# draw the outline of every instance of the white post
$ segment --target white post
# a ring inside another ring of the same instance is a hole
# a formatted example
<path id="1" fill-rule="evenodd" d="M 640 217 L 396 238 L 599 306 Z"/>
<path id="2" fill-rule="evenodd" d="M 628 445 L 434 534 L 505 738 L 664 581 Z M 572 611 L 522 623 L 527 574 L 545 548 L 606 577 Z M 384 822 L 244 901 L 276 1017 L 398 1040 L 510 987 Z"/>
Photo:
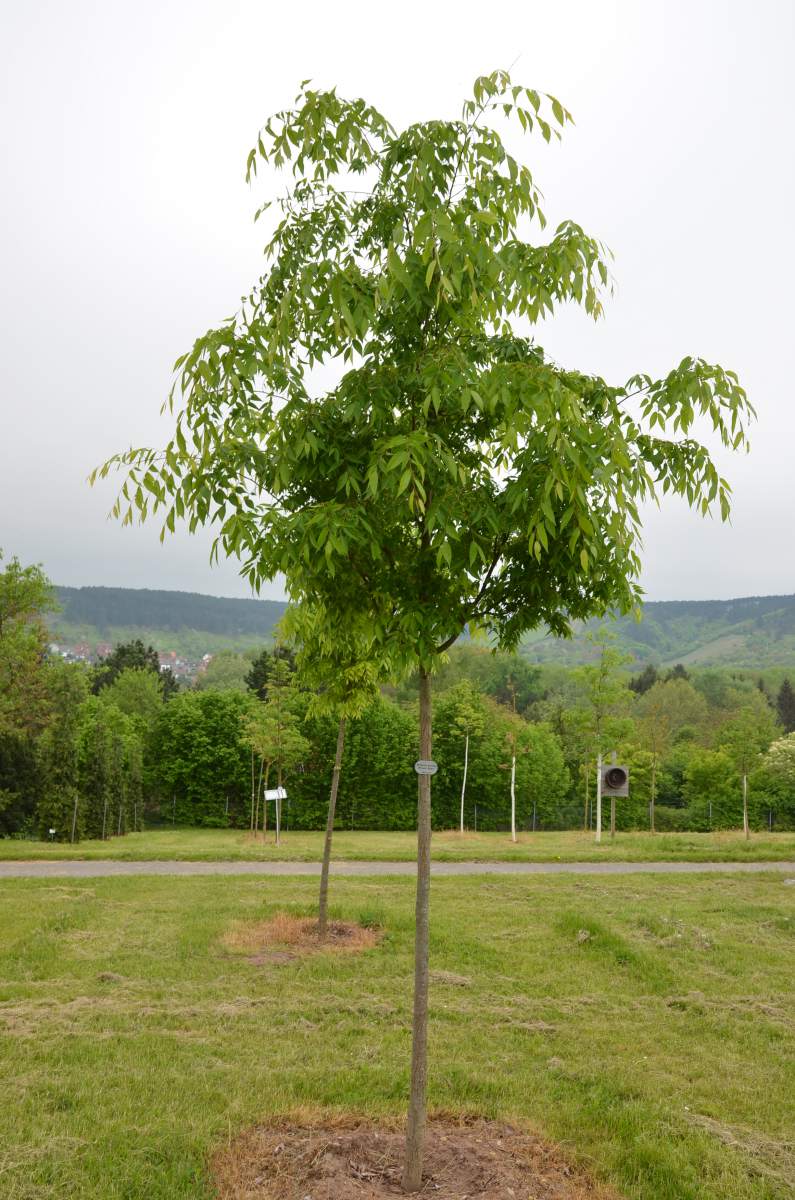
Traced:
<path id="1" fill-rule="evenodd" d="M 600 751 L 597 757 L 596 799 L 596 843 L 601 843 L 602 827 L 602 755 Z"/>
<path id="2" fill-rule="evenodd" d="M 517 842 L 516 831 L 516 813 L 515 790 L 516 753 L 512 754 L 511 781 L 511 841 Z"/>
<path id="3" fill-rule="evenodd" d="M 464 834 L 464 817 L 465 795 L 468 765 L 468 754 L 469 734 L 467 731 L 465 743 L 465 756 L 463 778 L 461 794 L 460 815 L 460 832 Z"/>

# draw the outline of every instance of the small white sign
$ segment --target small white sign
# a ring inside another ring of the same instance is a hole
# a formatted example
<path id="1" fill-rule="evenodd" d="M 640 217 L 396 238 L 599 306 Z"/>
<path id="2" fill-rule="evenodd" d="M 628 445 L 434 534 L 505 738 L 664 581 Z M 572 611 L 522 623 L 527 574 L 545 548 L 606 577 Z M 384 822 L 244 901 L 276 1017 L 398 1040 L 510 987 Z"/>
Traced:
<path id="1" fill-rule="evenodd" d="M 419 775 L 434 775 L 438 770 L 438 764 L 432 760 L 420 760 L 414 763 L 415 772 Z"/>
<path id="2" fill-rule="evenodd" d="M 266 789 L 264 793 L 264 797 L 266 801 L 286 799 L 287 793 L 285 787 L 270 789 Z"/>

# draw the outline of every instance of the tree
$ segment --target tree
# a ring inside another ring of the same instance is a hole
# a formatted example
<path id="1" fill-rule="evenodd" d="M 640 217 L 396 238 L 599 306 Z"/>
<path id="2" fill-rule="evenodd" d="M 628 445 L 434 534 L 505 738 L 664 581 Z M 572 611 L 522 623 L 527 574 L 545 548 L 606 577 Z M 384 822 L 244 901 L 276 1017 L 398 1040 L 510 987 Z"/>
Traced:
<path id="1" fill-rule="evenodd" d="M 776 722 L 767 700 L 757 691 L 752 691 L 745 704 L 734 717 L 719 730 L 718 745 L 728 753 L 741 777 L 742 795 L 743 831 L 747 841 L 750 837 L 748 798 L 748 776 L 760 764 L 761 756 L 770 746 L 776 735 Z"/>
<path id="2" fill-rule="evenodd" d="M 294 709 L 296 688 L 293 675 L 287 662 L 281 659 L 276 661 L 269 686 L 269 694 L 266 706 L 274 716 L 274 763 L 276 767 L 278 795 L 275 804 L 275 835 L 276 845 L 280 845 L 281 823 L 281 792 L 283 788 L 285 774 L 299 763 L 305 756 L 308 750 L 308 742 L 298 729 L 298 718 Z"/>
<path id="3" fill-rule="evenodd" d="M 101 697 L 91 696 L 81 704 L 79 714 L 78 749 L 78 786 L 81 802 L 83 831 L 85 835 L 105 839 L 115 832 L 119 835 L 139 828 L 142 803 L 142 788 L 143 728 L 139 718 L 129 716 L 106 698 L 107 690 Z"/>
<path id="4" fill-rule="evenodd" d="M 795 731 L 795 693 L 789 679 L 785 678 L 782 683 L 776 698 L 776 706 L 780 722 L 786 734 Z"/>
<path id="5" fill-rule="evenodd" d="M 652 664 L 648 664 L 640 674 L 630 679 L 628 685 L 629 689 L 637 695 L 641 695 L 648 691 L 658 680 L 659 676 L 656 667 Z"/>
<path id="6" fill-rule="evenodd" d="M 488 715 L 482 697 L 471 682 L 465 679 L 445 693 L 443 699 L 437 707 L 442 710 L 434 715 L 438 723 L 440 717 L 446 729 L 446 739 L 460 743 L 463 739 L 463 768 L 461 780 L 459 822 L 459 830 L 463 835 L 465 827 L 465 810 L 467 779 L 469 768 L 470 738 L 478 737 L 483 733 Z"/>
<path id="7" fill-rule="evenodd" d="M 162 680 L 151 671 L 140 667 L 127 667 L 118 673 L 112 683 L 103 688 L 100 693 L 101 702 L 113 705 L 123 713 L 136 721 L 143 735 L 148 735 L 155 728 L 164 700 L 164 691 Z"/>
<path id="8" fill-rule="evenodd" d="M 267 694 L 267 688 L 275 660 L 279 658 L 285 659 L 294 671 L 296 665 L 294 650 L 280 642 L 273 646 L 264 648 L 254 659 L 245 679 L 246 686 L 257 695 L 259 699 L 264 700 Z"/>
<path id="9" fill-rule="evenodd" d="M 595 759 L 599 770 L 603 754 L 614 747 L 630 731 L 626 713 L 633 697 L 622 669 L 632 658 L 615 648 L 613 636 L 603 628 L 588 636 L 598 653 L 597 661 L 577 669 L 574 673 L 584 690 L 586 703 L 580 711 L 580 720 L 586 745 L 588 750 L 585 762 L 586 792 L 586 824 L 587 817 L 588 774 L 591 762 Z M 601 841 L 601 776 L 597 780 L 597 813 L 596 842 Z M 614 810 L 611 806 L 611 832 L 615 827 Z"/>
<path id="10" fill-rule="evenodd" d="M 502 715 L 504 742 L 508 749 L 510 758 L 511 840 L 515 843 L 517 839 L 516 828 L 516 778 L 517 756 L 521 754 L 526 754 L 529 750 L 526 737 L 527 724 L 515 711 L 511 710 Z"/>
<path id="11" fill-rule="evenodd" d="M 141 639 L 134 639 L 129 642 L 116 645 L 111 653 L 99 661 L 94 669 L 92 688 L 92 693 L 97 694 L 105 687 L 109 686 L 124 669 L 144 669 L 155 673 L 161 681 L 164 699 L 168 700 L 179 691 L 179 684 L 169 668 L 161 669 L 158 651 L 152 646 L 145 646 Z"/>
<path id="12" fill-rule="evenodd" d="M 534 323 L 571 300 L 598 318 L 609 273 L 606 252 L 575 223 L 566 220 L 545 244 L 526 241 L 532 218 L 544 222 L 532 173 L 507 153 L 494 122 L 511 119 L 548 139 L 571 118 L 558 101 L 516 85 L 500 70 L 477 81 L 459 119 L 416 123 L 399 132 L 367 103 L 303 86 L 294 108 L 269 119 L 248 159 L 250 178 L 260 162 L 292 166 L 293 184 L 281 200 L 267 247 L 267 268 L 236 316 L 201 337 L 178 362 L 176 433 L 163 453 L 134 449 L 109 460 L 97 475 L 119 466 L 127 471 L 114 512 L 127 521 L 163 510 L 166 530 L 185 517 L 190 528 L 216 524 L 215 552 L 236 556 L 254 589 L 281 572 L 292 600 L 310 602 L 332 631 L 345 631 L 374 656 L 419 673 L 420 759 L 431 758 L 431 676 L 437 660 L 467 628 L 489 627 L 497 646 L 515 648 L 523 632 L 545 623 L 553 635 L 566 635 L 576 621 L 637 604 L 639 504 L 660 490 L 681 495 L 705 513 L 716 501 L 724 518 L 729 512 L 729 488 L 691 431 L 700 416 L 726 446 L 740 448 L 751 408 L 734 374 L 689 355 L 661 380 L 638 374 L 622 387 L 557 365 L 514 322 Z M 418 786 L 418 854 L 412 1071 L 404 1187 L 413 1192 L 421 1187 L 426 1085 L 431 782 L 421 774 Z M 316 394 L 317 366 L 342 363 L 341 378 L 326 394 Z"/>
<path id="13" fill-rule="evenodd" d="M 88 693 L 88 685 L 85 670 L 81 664 L 56 663 L 50 667 L 47 678 L 51 712 L 51 720 L 38 742 L 42 787 L 37 810 L 37 821 L 40 837 L 47 838 L 49 829 L 54 829 L 59 839 L 77 841 L 83 836 L 84 816 L 79 803 L 79 743 L 81 707 Z"/>
<path id="14" fill-rule="evenodd" d="M 261 712 L 255 711 L 255 715 L 246 722 L 245 735 L 247 743 L 255 749 L 265 767 L 264 784 L 266 794 L 270 771 L 275 766 L 277 774 L 277 790 L 281 793 L 285 774 L 299 763 L 306 755 L 309 749 L 308 741 L 299 730 L 299 717 L 296 710 L 297 690 L 293 673 L 286 659 L 278 658 L 274 663 L 268 686 L 267 699 Z M 278 795 L 275 804 L 275 845 L 281 844 L 281 799 Z M 256 818 L 254 828 L 256 834 Z"/>
<path id="15" fill-rule="evenodd" d="M 162 706 L 151 744 L 152 774 L 169 816 L 180 824 L 219 827 L 244 823 L 249 763 L 240 739 L 241 715 L 256 703 L 250 696 L 236 692 L 196 692 L 191 690 L 182 692 Z"/>
<path id="16" fill-rule="evenodd" d="M 0 734 L 0 836 L 9 836 L 15 834 L 33 832 L 31 827 L 37 801 L 41 793 L 41 783 L 35 740 L 28 732 L 10 730 Z"/>
<path id="17" fill-rule="evenodd" d="M 779 780 L 791 789 L 795 789 L 795 733 L 790 733 L 772 743 L 765 756 L 765 766 L 772 776 Z"/>
<path id="18" fill-rule="evenodd" d="M 738 802 L 736 782 L 736 769 L 729 754 L 724 751 L 698 748 L 691 756 L 685 771 L 683 795 L 690 811 L 690 827 L 704 830 L 737 828 L 742 808 Z"/>
<path id="19" fill-rule="evenodd" d="M 688 725 L 697 724 L 706 720 L 707 708 L 705 700 L 685 679 L 678 676 L 654 684 L 638 701 L 639 728 L 642 743 L 652 756 L 649 814 L 650 832 L 655 833 L 655 812 L 657 775 L 662 757 L 669 748 L 677 731 Z"/>
<path id="20" fill-rule="evenodd" d="M 222 651 L 212 657 L 206 668 L 197 675 L 194 686 L 197 691 L 229 691 L 246 692 L 248 685 L 247 680 L 252 667 L 251 660 L 243 655 L 230 651 Z"/>
<path id="21" fill-rule="evenodd" d="M 263 799 L 263 790 L 267 792 L 270 773 L 277 750 L 277 724 L 275 714 L 263 705 L 249 707 L 241 716 L 242 726 L 242 740 L 251 750 L 251 805 L 250 828 L 255 840 L 258 836 L 260 803 L 263 802 L 262 816 L 263 822 L 263 838 L 267 831 L 267 809 Z M 255 757 L 259 759 L 259 775 L 257 780 L 255 765 Z"/>
<path id="22" fill-rule="evenodd" d="M 23 567 L 15 556 L 0 573 L 0 734 L 38 733 L 47 720 L 47 690 L 44 666 L 47 638 L 43 617 L 46 612 L 57 607 L 50 582 L 38 566 Z"/>
<path id="23" fill-rule="evenodd" d="M 318 938 L 324 940 L 327 932 L 328 891 L 333 834 L 347 723 L 349 718 L 359 716 L 376 695 L 378 677 L 386 672 L 389 664 L 367 661 L 365 654 L 354 641 L 328 636 L 322 616 L 305 604 L 288 611 L 284 624 L 291 638 L 300 647 L 297 662 L 305 682 L 316 689 L 310 701 L 309 711 L 314 714 L 331 713 L 337 717 L 338 725 L 322 859 L 318 907 Z M 270 679 L 275 681 L 276 667 L 274 663 Z"/>

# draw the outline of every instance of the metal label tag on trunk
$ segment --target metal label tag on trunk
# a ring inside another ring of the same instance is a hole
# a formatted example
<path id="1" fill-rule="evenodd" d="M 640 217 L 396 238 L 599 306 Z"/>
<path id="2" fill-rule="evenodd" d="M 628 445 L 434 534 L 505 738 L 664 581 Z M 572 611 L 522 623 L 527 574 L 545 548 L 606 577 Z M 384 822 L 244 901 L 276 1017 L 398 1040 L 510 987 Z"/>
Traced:
<path id="1" fill-rule="evenodd" d="M 419 775 L 434 775 L 438 770 L 438 764 L 432 760 L 418 760 L 414 765 L 415 772 Z"/>

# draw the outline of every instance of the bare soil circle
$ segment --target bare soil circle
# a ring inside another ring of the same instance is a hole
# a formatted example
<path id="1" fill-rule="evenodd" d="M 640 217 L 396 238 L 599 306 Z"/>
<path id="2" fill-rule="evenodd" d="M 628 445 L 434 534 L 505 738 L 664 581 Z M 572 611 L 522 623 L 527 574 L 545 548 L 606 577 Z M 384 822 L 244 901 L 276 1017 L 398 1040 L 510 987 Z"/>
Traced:
<path id="1" fill-rule="evenodd" d="M 400 1128 L 341 1116 L 322 1121 L 300 1124 L 277 1121 L 245 1132 L 215 1154 L 210 1164 L 219 1200 L 382 1200 L 404 1196 L 401 1181 L 405 1136 Z M 428 1122 L 422 1190 L 414 1195 L 442 1200 L 619 1200 L 618 1194 L 602 1186 L 571 1165 L 559 1148 L 534 1135 L 502 1123 L 478 1118 L 463 1119 L 435 1117 Z"/>

